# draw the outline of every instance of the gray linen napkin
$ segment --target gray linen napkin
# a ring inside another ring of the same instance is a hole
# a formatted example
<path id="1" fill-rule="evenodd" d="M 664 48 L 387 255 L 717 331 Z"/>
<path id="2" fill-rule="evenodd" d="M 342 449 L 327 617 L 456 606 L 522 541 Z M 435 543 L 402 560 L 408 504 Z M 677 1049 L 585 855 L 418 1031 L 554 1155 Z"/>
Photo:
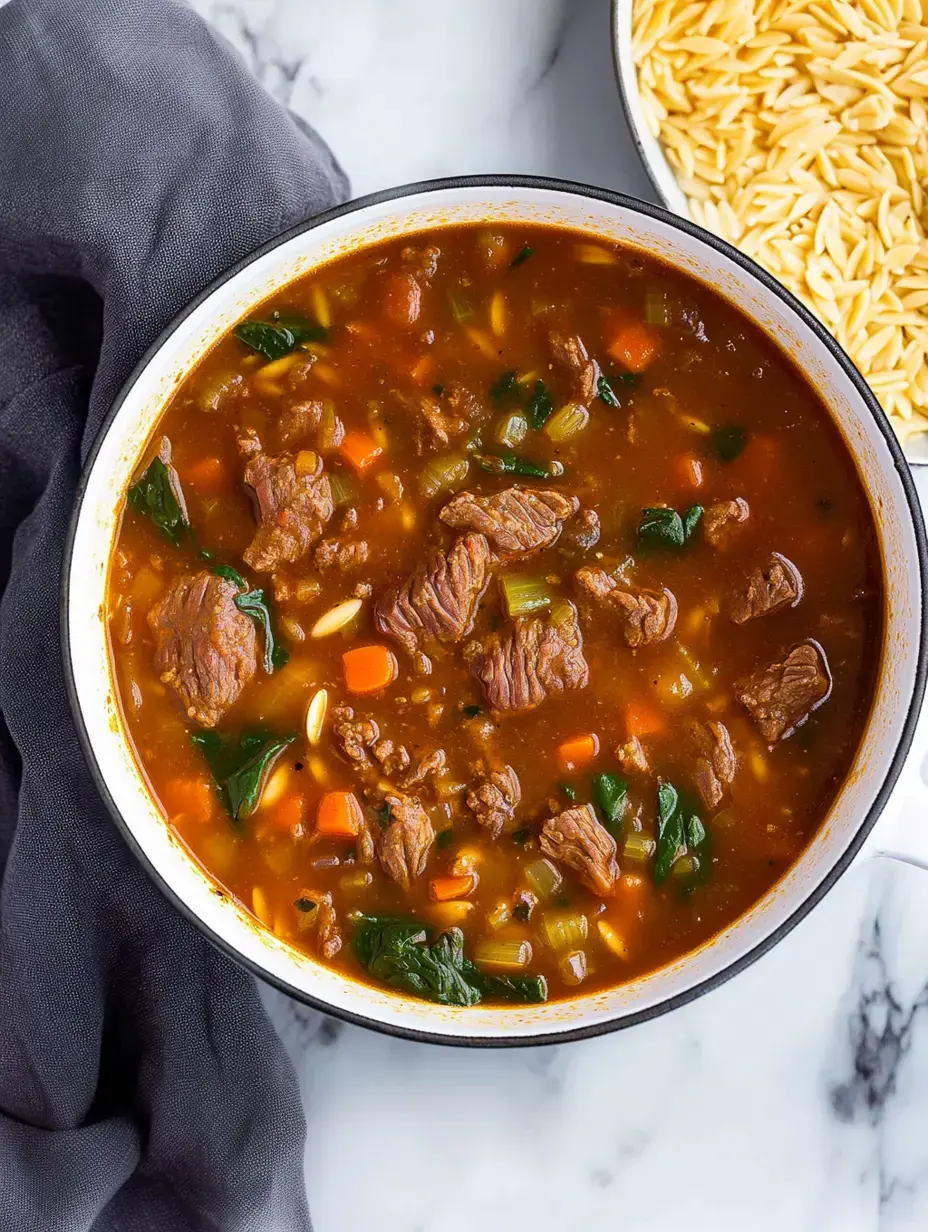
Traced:
<path id="1" fill-rule="evenodd" d="M 280 109 L 198 17 L 176 0 L 14 0 L 0 10 L 0 873 L 0 1226 L 3 1232 L 172 1232 L 204 1229 L 299 1232 L 309 1228 L 302 1179 L 304 1125 L 294 1076 L 248 976 L 215 951 L 170 907 L 131 856 L 94 790 L 79 749 L 65 694 L 58 629 L 59 577 L 64 541 L 81 464 L 118 389 L 148 344 L 189 298 L 226 266 L 286 226 L 345 198 L 348 182 L 319 138 Z"/>

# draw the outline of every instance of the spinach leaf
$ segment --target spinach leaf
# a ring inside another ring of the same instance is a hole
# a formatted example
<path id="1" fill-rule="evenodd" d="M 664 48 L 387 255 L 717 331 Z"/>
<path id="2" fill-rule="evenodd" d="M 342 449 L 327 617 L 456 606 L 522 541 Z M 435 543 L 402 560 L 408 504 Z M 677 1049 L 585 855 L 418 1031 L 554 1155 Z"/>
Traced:
<path id="1" fill-rule="evenodd" d="M 560 782 L 558 785 L 559 789 L 568 801 L 572 803 L 576 801 L 577 794 L 575 788 L 567 782 Z"/>
<path id="2" fill-rule="evenodd" d="M 552 397 L 544 382 L 538 378 L 528 406 L 529 417 L 532 428 L 537 431 L 543 427 L 554 410 L 554 405 Z"/>
<path id="3" fill-rule="evenodd" d="M 482 712 L 482 706 L 475 704 L 463 706 L 461 713 L 467 718 L 473 718 L 479 716 Z"/>
<path id="4" fill-rule="evenodd" d="M 618 837 L 618 827 L 627 807 L 628 791 L 627 783 L 616 774 L 598 774 L 592 779 L 592 793 L 594 802 L 605 819 L 606 827 L 614 837 Z"/>
<path id="5" fill-rule="evenodd" d="M 737 458 L 745 447 L 747 440 L 745 429 L 736 425 L 716 426 L 712 431 L 712 440 L 715 451 L 720 460 L 730 462 Z"/>
<path id="6" fill-rule="evenodd" d="M 622 405 L 607 377 L 601 374 L 599 377 L 597 385 L 598 396 L 606 405 L 617 408 Z"/>
<path id="7" fill-rule="evenodd" d="M 371 975 L 397 989 L 443 1005 L 472 1006 L 480 1002 L 480 991 L 466 980 L 464 973 L 463 934 L 459 928 L 449 929 L 430 944 L 428 931 L 414 921 L 387 917 L 362 917 L 358 922 L 353 941 L 356 955 Z"/>
<path id="8" fill-rule="evenodd" d="M 615 386 L 620 383 L 633 388 L 640 382 L 640 374 L 630 373 L 618 373 L 608 376 L 602 372 L 597 383 L 597 391 L 599 398 L 607 405 L 618 409 L 624 404 L 616 392 Z"/>
<path id="9" fill-rule="evenodd" d="M 683 520 L 675 510 L 663 507 L 642 509 L 637 526 L 637 541 L 639 547 L 682 548 L 686 538 Z"/>
<path id="10" fill-rule="evenodd" d="M 685 825 L 685 837 L 688 848 L 695 849 L 702 845 L 706 838 L 706 829 L 698 816 L 693 815 L 687 818 Z"/>
<path id="11" fill-rule="evenodd" d="M 532 256 L 534 252 L 531 246 L 526 245 L 515 256 L 510 263 L 510 268 L 517 268 Z"/>
<path id="12" fill-rule="evenodd" d="M 132 508 L 150 517 L 153 523 L 175 546 L 179 545 L 182 536 L 189 531 L 189 526 L 172 487 L 168 468 L 160 458 L 154 457 L 138 481 L 128 490 L 127 499 Z"/>
<path id="13" fill-rule="evenodd" d="M 515 370 L 509 370 L 500 375 L 490 388 L 490 395 L 494 401 L 498 402 L 519 390 L 518 375 Z"/>
<path id="14" fill-rule="evenodd" d="M 305 317 L 295 315 L 289 316 L 275 315 L 268 321 L 253 319 L 240 324 L 234 329 L 235 337 L 270 361 L 281 358 L 301 343 L 309 341 L 323 341 L 329 336 L 326 329 Z"/>
<path id="15" fill-rule="evenodd" d="M 270 608 L 263 589 L 254 589 L 236 596 L 234 601 L 239 610 L 251 617 L 262 630 L 264 637 L 264 655 L 263 664 L 265 672 L 269 675 L 286 665 L 289 659 L 289 653 L 275 635 Z"/>
<path id="16" fill-rule="evenodd" d="M 550 468 L 523 458 L 511 452 L 505 452 L 500 454 L 486 455 L 474 455 L 475 459 L 480 467 L 485 471 L 496 474 L 511 474 L 528 477 L 548 479 L 556 477 L 554 472 Z"/>
<path id="17" fill-rule="evenodd" d="M 214 730 L 191 734 L 191 742 L 202 751 L 233 820 L 238 821 L 252 813 L 258 804 L 269 774 L 279 755 L 297 739 L 296 733 L 274 737 L 260 728 L 245 733 L 237 740 L 222 735 Z"/>
<path id="18" fill-rule="evenodd" d="M 220 564 L 211 565 L 211 572 L 220 577 L 231 582 L 236 585 L 243 591 L 247 589 L 246 583 L 241 575 L 232 566 Z"/>
<path id="19" fill-rule="evenodd" d="M 512 841 L 519 845 L 524 845 L 531 836 L 532 832 L 530 828 L 526 827 L 522 827 L 512 832 L 511 837 Z"/>
<path id="20" fill-rule="evenodd" d="M 702 517 L 705 509 L 700 505 L 696 504 L 687 509 L 682 519 L 685 539 L 687 540 L 692 536 Z"/>
<path id="21" fill-rule="evenodd" d="M 673 864 L 685 849 L 685 824 L 677 790 L 670 783 L 662 782 L 658 788 L 658 839 L 656 859 L 653 872 L 655 882 L 660 885 L 667 877 Z"/>
<path id="22" fill-rule="evenodd" d="M 440 849 L 446 849 L 453 845 L 454 837 L 454 833 L 453 826 L 439 832 L 436 837 L 436 847 Z"/>
<path id="23" fill-rule="evenodd" d="M 547 984 L 545 978 L 540 975 L 519 976 L 515 977 L 494 975 L 487 975 L 465 958 L 464 963 L 465 975 L 481 994 L 505 1001 L 524 1003 L 544 1003 L 547 999 Z"/>

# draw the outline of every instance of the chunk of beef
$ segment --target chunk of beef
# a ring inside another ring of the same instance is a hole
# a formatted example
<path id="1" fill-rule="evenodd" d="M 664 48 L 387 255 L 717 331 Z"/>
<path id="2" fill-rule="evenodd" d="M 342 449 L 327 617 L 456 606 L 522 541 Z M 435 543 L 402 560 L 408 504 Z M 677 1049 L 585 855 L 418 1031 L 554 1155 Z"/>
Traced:
<path id="1" fill-rule="evenodd" d="M 349 761 L 360 767 L 370 765 L 369 751 L 373 749 L 380 737 L 379 727 L 373 719 L 356 718 L 354 709 L 348 705 L 340 704 L 333 708 L 331 719 L 331 731 L 335 742 L 339 749 Z"/>
<path id="2" fill-rule="evenodd" d="M 501 631 L 489 634 L 480 642 L 474 642 L 465 647 L 465 656 L 475 677 L 482 684 L 488 705 L 501 711 L 521 711 L 536 708 L 549 693 L 559 694 L 567 690 L 585 687 L 588 682 L 588 668 L 583 653 L 582 635 L 575 610 L 569 605 L 569 616 L 556 622 L 550 618 L 523 618 Z"/>
<path id="3" fill-rule="evenodd" d="M 427 561 L 420 565 L 402 587 L 389 590 L 378 600 L 375 610 L 375 622 L 380 632 L 397 640 L 410 655 L 417 657 L 428 642 L 448 643 L 458 641 L 470 632 L 478 605 L 489 582 L 490 551 L 486 538 L 478 533 L 460 537 L 448 552 L 434 550 Z"/>
<path id="4" fill-rule="evenodd" d="M 453 408 L 445 410 L 439 400 L 431 395 L 422 394 L 412 397 L 396 395 L 406 414 L 411 415 L 413 422 L 413 433 L 418 454 L 428 450 L 443 449 L 447 448 L 452 438 L 459 436 L 468 428 L 467 420 L 455 412 Z"/>
<path id="5" fill-rule="evenodd" d="M 334 511 L 329 476 L 323 473 L 322 459 L 316 456 L 314 472 L 305 474 L 298 471 L 297 458 L 291 454 L 271 456 L 263 452 L 257 435 L 251 430 L 240 437 L 239 448 L 249 459 L 244 472 L 244 484 L 254 495 L 258 528 L 243 557 L 248 566 L 260 572 L 271 572 L 283 563 L 299 560 L 319 537 Z"/>
<path id="6" fill-rule="evenodd" d="M 396 744 L 392 739 L 386 738 L 376 742 L 372 747 L 372 754 L 387 777 L 392 778 L 398 776 L 408 768 L 411 759 L 405 746 Z"/>
<path id="7" fill-rule="evenodd" d="M 149 612 L 148 621 L 155 638 L 155 666 L 163 682 L 171 685 L 180 699 L 188 716 L 203 727 L 215 727 L 256 673 L 256 635 L 254 622 L 239 610 L 234 601 L 239 589 L 234 583 L 204 570 L 195 575 L 179 578 Z"/>
<path id="8" fill-rule="evenodd" d="M 777 662 L 736 683 L 735 690 L 736 697 L 751 715 L 765 741 L 771 745 L 787 737 L 809 717 L 810 713 L 827 700 L 832 690 L 832 677 L 824 649 L 815 639 L 808 639 L 793 648 L 782 662 Z"/>
<path id="9" fill-rule="evenodd" d="M 183 491 L 178 474 L 172 463 L 172 448 L 170 440 L 167 436 L 162 436 L 158 444 L 158 457 L 166 469 L 171 491 L 177 503 L 184 521 L 189 524 L 189 517 Z"/>
<path id="10" fill-rule="evenodd" d="M 424 872 L 435 834 L 428 816 L 419 801 L 414 796 L 400 795 L 387 795 L 384 802 L 388 809 L 390 818 L 388 825 L 381 835 L 379 856 L 385 871 L 403 890 L 409 890 L 411 881 Z"/>
<path id="11" fill-rule="evenodd" d="M 337 920 L 337 915 L 330 892 L 307 890 L 301 892 L 300 897 L 315 903 L 315 909 L 310 915 L 309 926 L 315 930 L 317 947 L 322 956 L 327 959 L 335 957 L 342 948 L 342 939 Z"/>
<path id="12" fill-rule="evenodd" d="M 478 762 L 474 769 L 482 781 L 468 792 L 466 799 L 467 807 L 473 812 L 478 823 L 487 831 L 491 838 L 497 838 L 506 824 L 512 821 L 521 799 L 521 789 L 518 777 L 514 769 L 507 765 L 493 771 L 483 762 Z"/>
<path id="13" fill-rule="evenodd" d="M 421 247 L 409 245 L 403 248 L 400 255 L 404 265 L 426 282 L 430 281 L 437 271 L 441 250 L 435 245 L 425 245 Z"/>
<path id="14" fill-rule="evenodd" d="M 744 592 L 735 596 L 730 604 L 729 613 L 731 620 L 739 625 L 756 618 L 773 613 L 787 606 L 794 607 L 800 602 L 803 594 L 803 582 L 799 571 L 793 563 L 779 553 L 773 552 L 765 563 L 754 570 L 750 575 Z"/>
<path id="15" fill-rule="evenodd" d="M 443 749 L 437 748 L 420 757 L 413 768 L 403 781 L 403 787 L 407 790 L 425 785 L 442 773 L 446 764 L 446 755 Z"/>
<path id="16" fill-rule="evenodd" d="M 623 587 L 616 578 L 600 568 L 585 566 L 576 573 L 575 580 L 580 590 L 597 601 L 605 604 L 620 614 L 624 640 L 630 648 L 659 643 L 667 639 L 674 630 L 678 611 L 676 598 L 667 587 L 658 592 L 642 588 Z"/>
<path id="17" fill-rule="evenodd" d="M 422 305 L 422 287 L 419 280 L 413 272 L 405 270 L 391 273 L 385 279 L 382 291 L 382 306 L 384 314 L 391 324 L 402 327 L 414 325 L 420 317 Z"/>
<path id="18" fill-rule="evenodd" d="M 572 391 L 577 400 L 588 406 L 597 395 L 600 372 L 599 365 L 590 357 L 584 344 L 578 335 L 567 334 L 558 330 L 552 330 L 548 337 L 550 351 L 554 362 L 570 372 L 572 379 Z"/>
<path id="19" fill-rule="evenodd" d="M 706 540 L 713 548 L 722 549 L 727 547 L 737 532 L 738 528 L 746 522 L 750 514 L 748 502 L 739 496 L 735 500 L 715 502 L 706 509 L 703 519 L 703 533 Z"/>
<path id="20" fill-rule="evenodd" d="M 646 755 L 639 738 L 635 736 L 615 748 L 615 756 L 621 767 L 627 773 L 638 773 L 645 774 L 649 772 L 649 767 Z"/>
<path id="21" fill-rule="evenodd" d="M 710 721 L 694 725 L 692 736 L 696 752 L 693 777 L 697 788 L 707 807 L 713 809 L 719 805 L 724 795 L 724 787 L 732 782 L 737 766 L 737 761 L 727 728 L 719 721 Z"/>
<path id="22" fill-rule="evenodd" d="M 344 573 L 363 566 L 369 558 L 369 548 L 366 540 L 351 540 L 345 541 L 333 538 L 322 540 L 314 551 L 313 562 L 317 569 L 324 571 L 334 567 Z"/>
<path id="23" fill-rule="evenodd" d="M 361 822 L 356 842 L 356 853 L 358 862 L 362 865 L 372 865 L 376 857 L 376 845 L 373 828 L 370 822 L 365 817 Z"/>
<path id="24" fill-rule="evenodd" d="M 587 552 L 598 544 L 601 533 L 600 518 L 594 509 L 583 509 L 571 523 L 564 530 L 563 539 L 568 545 Z"/>
<path id="25" fill-rule="evenodd" d="M 282 413 L 278 421 L 280 436 L 283 441 L 302 444 L 310 441 L 318 431 L 323 416 L 324 404 L 321 400 L 298 402 L 290 406 Z"/>
<path id="26" fill-rule="evenodd" d="M 588 804 L 581 807 L 569 809 L 546 821 L 541 829 L 540 842 L 542 851 L 550 858 L 566 865 L 578 873 L 582 882 L 596 894 L 607 896 L 613 893 L 619 872 L 616 856 L 616 842 L 597 818 L 592 805 Z"/>
<path id="27" fill-rule="evenodd" d="M 481 418 L 484 411 L 484 406 L 479 396 L 466 386 L 459 382 L 449 382 L 443 390 L 441 401 L 447 412 L 457 420 L 463 420 L 468 426 L 471 422 Z"/>
<path id="28" fill-rule="evenodd" d="M 528 489 L 516 485 L 490 494 L 463 492 L 453 497 L 441 511 L 440 518 L 448 526 L 476 531 L 486 536 L 497 552 L 506 557 L 525 555 L 550 546 L 558 539 L 564 521 L 575 513 L 579 507 L 578 499 L 551 489 Z"/>

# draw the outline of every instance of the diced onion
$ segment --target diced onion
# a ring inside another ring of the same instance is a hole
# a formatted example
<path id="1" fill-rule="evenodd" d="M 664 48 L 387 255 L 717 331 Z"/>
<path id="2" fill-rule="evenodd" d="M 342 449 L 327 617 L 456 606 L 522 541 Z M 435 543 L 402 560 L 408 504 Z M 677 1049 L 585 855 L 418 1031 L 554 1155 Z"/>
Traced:
<path id="1" fill-rule="evenodd" d="M 543 858 L 530 863 L 524 870 L 524 876 L 527 883 L 541 901 L 549 900 L 558 890 L 562 882 L 562 877 L 560 872 L 550 860 Z"/>
<path id="2" fill-rule="evenodd" d="M 328 299 L 324 290 L 320 287 L 314 286 L 311 292 L 311 298 L 313 306 L 313 311 L 318 324 L 325 329 L 329 329 L 332 322 Z"/>
<path id="3" fill-rule="evenodd" d="M 576 435 L 585 429 L 589 422 L 589 411 L 580 403 L 568 403 L 553 414 L 546 423 L 543 430 L 550 440 L 560 443 Z"/>
<path id="4" fill-rule="evenodd" d="M 599 245 L 587 243 L 579 243 L 574 246 L 575 259 L 581 263 L 597 265 L 611 265 L 616 264 L 618 259 L 615 253 Z"/>
<path id="5" fill-rule="evenodd" d="M 475 945 L 473 953 L 474 961 L 481 965 L 518 970 L 524 968 L 531 962 L 533 953 L 531 944 L 525 940 L 520 941 L 482 940 Z"/>
<path id="6" fill-rule="evenodd" d="M 252 890 L 252 905 L 254 914 L 262 924 L 269 928 L 271 927 L 273 918 L 267 898 L 262 888 L 258 886 L 254 886 Z"/>
<path id="7" fill-rule="evenodd" d="M 586 978 L 588 973 L 586 954 L 583 950 L 574 950 L 562 957 L 558 965 L 560 976 L 564 983 L 574 986 L 581 984 Z"/>
<path id="8" fill-rule="evenodd" d="M 418 485 L 419 493 L 428 499 L 446 491 L 451 490 L 466 480 L 469 468 L 469 460 L 458 456 L 448 456 L 430 461 L 423 469 L 419 477 Z"/>
<path id="9" fill-rule="evenodd" d="M 506 299 L 502 292 L 496 291 L 491 298 L 489 310 L 489 318 L 491 330 L 496 337 L 500 337 L 505 333 L 507 317 Z"/>
<path id="10" fill-rule="evenodd" d="M 308 742 L 312 746 L 318 745 L 321 739 L 324 727 L 328 705 L 328 692 L 324 687 L 316 691 L 307 708 L 305 727 Z"/>
<path id="11" fill-rule="evenodd" d="M 358 598 L 351 598 L 337 604 L 321 616 L 314 625 L 309 636 L 315 639 L 330 636 L 343 628 L 356 618 L 363 605 L 362 600 Z"/>
<path id="12" fill-rule="evenodd" d="M 582 912 L 568 911 L 554 912 L 548 911 L 541 915 L 541 930 L 547 943 L 552 949 L 561 950 L 578 947 L 586 940 L 588 933 L 588 919 Z"/>
<path id="13" fill-rule="evenodd" d="M 486 923 L 488 928 L 495 931 L 508 923 L 511 917 L 508 903 L 504 901 L 500 901 L 488 913 L 486 917 Z"/>

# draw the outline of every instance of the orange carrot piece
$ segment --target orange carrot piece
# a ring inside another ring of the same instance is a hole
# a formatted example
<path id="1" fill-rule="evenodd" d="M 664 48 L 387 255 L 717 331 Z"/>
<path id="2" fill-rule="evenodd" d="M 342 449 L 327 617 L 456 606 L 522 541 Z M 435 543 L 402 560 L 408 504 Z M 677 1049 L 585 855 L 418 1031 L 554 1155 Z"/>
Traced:
<path id="1" fill-rule="evenodd" d="M 177 778 L 166 783 L 160 794 L 162 803 L 171 820 L 182 814 L 192 820 L 204 822 L 208 821 L 213 817 L 216 805 L 216 798 L 213 789 L 206 779 L 183 779 Z"/>
<path id="2" fill-rule="evenodd" d="M 410 378 L 417 384 L 424 384 L 428 379 L 433 367 L 433 358 L 429 353 L 415 359 L 409 371 Z"/>
<path id="3" fill-rule="evenodd" d="M 340 453 L 354 468 L 358 473 L 363 475 L 370 466 L 383 452 L 382 447 L 369 435 L 356 431 L 346 432 L 340 447 Z"/>
<path id="4" fill-rule="evenodd" d="M 398 674 L 398 664 L 393 652 L 381 644 L 372 644 L 355 648 L 345 652 L 342 657 L 345 682 L 348 690 L 354 693 L 371 693 L 385 688 L 395 680 Z"/>
<path id="5" fill-rule="evenodd" d="M 319 804 L 316 817 L 316 830 L 320 834 L 332 837 L 354 838 L 359 834 L 363 820 L 361 805 L 353 793 L 342 791 L 332 791 L 324 794 Z"/>
<path id="6" fill-rule="evenodd" d="M 660 348 L 659 336 L 651 329 L 641 322 L 623 323 L 613 336 L 607 348 L 609 354 L 633 373 L 642 373 L 656 356 Z"/>
<path id="7" fill-rule="evenodd" d="M 429 895 L 432 900 L 438 902 L 444 902 L 465 897 L 475 889 L 477 878 L 471 873 L 459 875 L 434 878 L 429 883 Z"/>
<path id="8" fill-rule="evenodd" d="M 274 828 L 282 830 L 290 830 L 300 825 L 303 819 L 304 801 L 300 795 L 290 795 L 285 798 L 270 811 L 270 819 Z"/>
<path id="9" fill-rule="evenodd" d="M 639 702 L 627 704 L 625 711 L 626 733 L 629 739 L 636 737 L 656 736 L 666 734 L 667 726 L 661 713 L 657 710 Z"/>
<path id="10" fill-rule="evenodd" d="M 205 495 L 213 495 L 223 490 L 228 485 L 228 476 L 224 465 L 218 457 L 208 456 L 199 460 L 186 468 L 184 474 L 184 480 L 190 484 L 198 493 Z"/>
<path id="11" fill-rule="evenodd" d="M 600 746 L 599 737 L 594 733 L 588 733 L 563 742 L 558 746 L 557 753 L 560 766 L 564 770 L 578 770 L 592 762 L 598 754 Z"/>
<path id="12" fill-rule="evenodd" d="M 703 469 L 701 461 L 690 454 L 685 454 L 678 457 L 675 462 L 674 467 L 677 479 L 682 487 L 698 489 L 703 485 Z"/>

